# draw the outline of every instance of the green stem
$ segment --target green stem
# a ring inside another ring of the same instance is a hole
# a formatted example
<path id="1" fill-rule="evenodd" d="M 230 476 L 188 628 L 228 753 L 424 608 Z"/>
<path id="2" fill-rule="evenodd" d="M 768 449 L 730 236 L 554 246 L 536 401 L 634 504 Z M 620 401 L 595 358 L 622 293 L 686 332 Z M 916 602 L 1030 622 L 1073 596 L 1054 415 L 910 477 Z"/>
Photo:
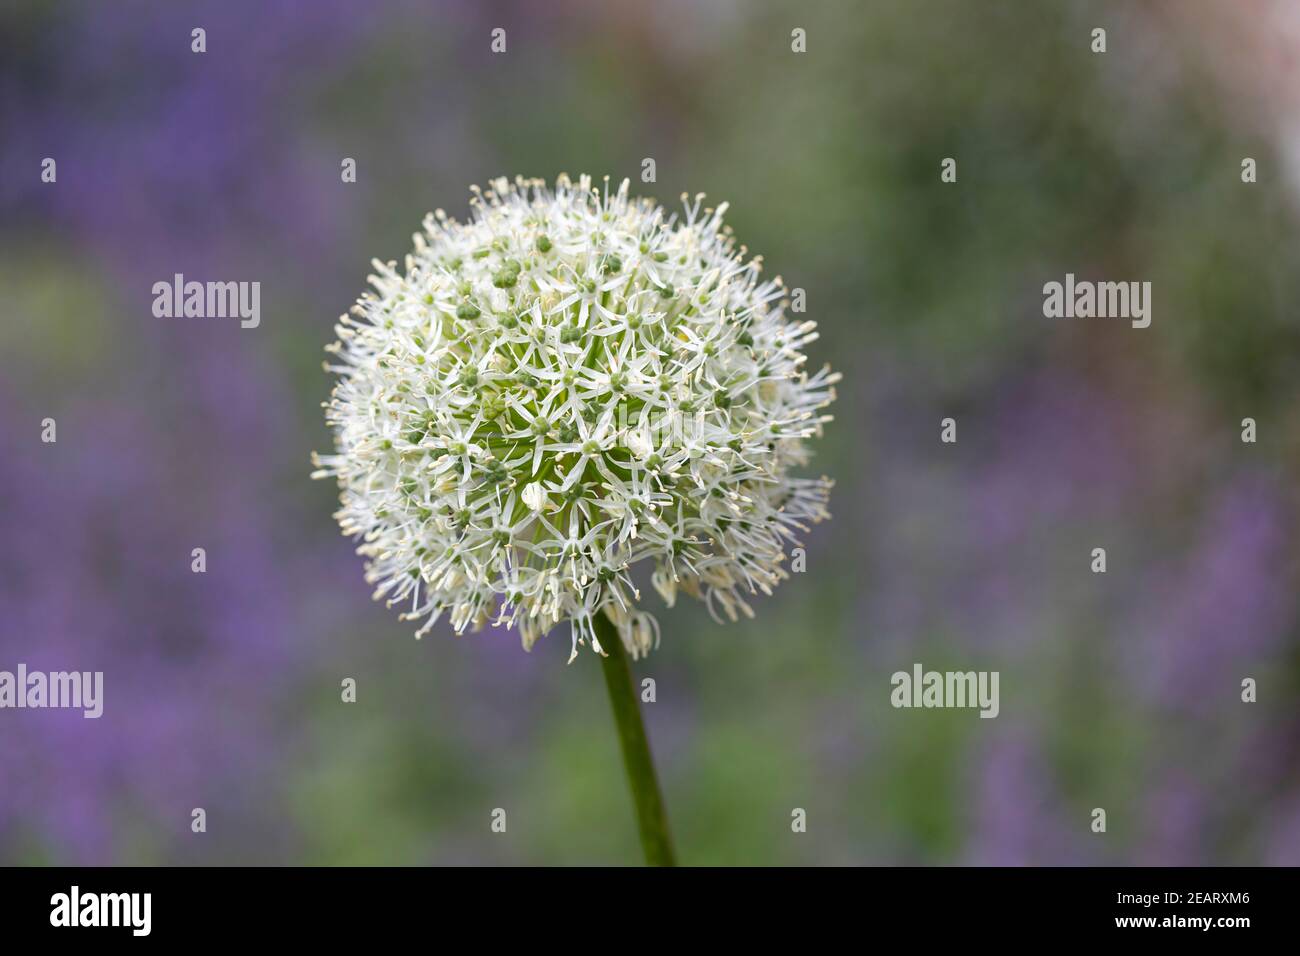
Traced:
<path id="1" fill-rule="evenodd" d="M 652 759 L 628 658 L 616 628 L 602 612 L 593 618 L 598 639 L 607 656 L 603 657 L 602 664 L 606 684 L 615 718 L 625 767 L 637 814 L 640 837 L 647 864 L 654 866 L 674 866 L 676 861 L 665 808 Z"/>

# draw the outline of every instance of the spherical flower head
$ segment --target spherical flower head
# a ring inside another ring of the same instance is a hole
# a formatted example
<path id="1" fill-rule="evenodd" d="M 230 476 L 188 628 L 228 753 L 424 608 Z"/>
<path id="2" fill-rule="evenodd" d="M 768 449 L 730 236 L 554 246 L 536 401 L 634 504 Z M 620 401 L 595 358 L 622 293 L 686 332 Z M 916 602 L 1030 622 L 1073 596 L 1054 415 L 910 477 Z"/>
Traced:
<path id="1" fill-rule="evenodd" d="M 593 626 L 594 615 L 607 614 L 630 654 L 640 656 L 658 643 L 658 624 L 637 605 L 641 595 L 633 577 L 648 577 L 670 607 L 680 590 L 704 601 L 715 618 L 753 614 L 745 595 L 767 593 L 785 577 L 785 550 L 810 523 L 825 519 L 830 481 L 790 475 L 807 461 L 807 441 L 820 435 L 838 373 L 805 371 L 802 348 L 817 337 L 814 322 L 786 319 L 784 285 L 760 279 L 761 259 L 746 259 L 721 221 L 726 205 L 701 210 L 701 195 L 674 216 L 650 200 L 629 198 L 627 180 L 614 192 L 561 176 L 552 190 L 539 180 L 495 180 L 486 193 L 474 187 L 472 222 L 458 223 L 440 210 L 426 218 L 403 270 L 376 260 L 373 287 L 340 322 L 328 369 L 339 376 L 325 415 L 334 432 L 336 454 L 317 456 L 315 477 L 338 477 L 343 533 L 357 537 L 376 598 L 406 608 L 402 618 L 423 621 L 418 638 L 445 613 L 458 633 L 491 623 L 518 628 L 525 650 L 558 623 L 572 622 L 572 660 L 580 643 L 601 651 Z"/>

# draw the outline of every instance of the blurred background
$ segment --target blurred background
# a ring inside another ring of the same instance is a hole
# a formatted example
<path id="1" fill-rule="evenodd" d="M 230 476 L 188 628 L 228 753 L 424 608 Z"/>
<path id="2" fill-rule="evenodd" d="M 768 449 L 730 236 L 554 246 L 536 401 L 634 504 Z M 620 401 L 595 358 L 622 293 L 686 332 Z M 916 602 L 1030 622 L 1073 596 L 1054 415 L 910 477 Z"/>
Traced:
<path id="1" fill-rule="evenodd" d="M 443 626 L 421 642 L 368 594 L 359 560 L 334 523 L 335 487 L 308 480 L 310 452 L 330 448 L 320 406 L 332 384 L 320 367 L 336 321 L 363 289 L 371 257 L 402 259 L 425 211 L 467 214 L 468 186 L 498 175 L 608 174 L 673 207 L 684 190 L 728 201 L 737 236 L 806 297 L 822 333 L 809 364 L 831 361 L 846 376 L 815 469 L 835 476 L 834 519 L 808 538 L 808 565 L 742 625 L 716 626 L 691 602 L 660 613 L 664 644 L 636 671 L 657 681 L 657 702 L 645 707 L 682 861 L 694 864 L 1300 864 L 1300 617 L 1297 556 L 1300 367 L 1300 6 L 1287 2 L 990 2 L 686 3 L 162 2 L 6 4 L 0 32 L 0 668 L 103 670 L 106 713 L 96 722 L 71 711 L 0 711 L 0 863 L 627 864 L 640 855 L 598 663 L 556 631 L 528 654 L 503 630 L 456 638 Z M 890 707 L 890 674 L 924 667 L 1001 671 L 1001 715 Z M 1042 317 L 1042 284 L 1065 276 L 1153 282 L 1154 323 Z M 192 279 L 260 281 L 262 323 L 153 317 L 151 285 L 179 272 Z M 940 419 L 958 420 L 958 444 L 940 444 Z M 940 183 L 942 158 L 958 159 L 958 183 Z M 1090 573 L 1092 548 L 1107 548 L 1108 573 Z M 207 549 L 207 574 L 190 573 L 192 548 Z M 57 184 L 40 182 L 42 158 L 57 159 Z M 1240 702 L 1242 678 L 1258 681 L 1258 703 Z M 207 834 L 190 833 L 193 807 L 207 810 Z M 1106 808 L 1108 832 L 1090 832 L 1092 808 Z M 1257 420 L 1258 443 L 1240 441 L 1242 418 Z M 1107 29 L 1107 53 L 1091 53 L 1092 28 Z M 493 808 L 507 809 L 507 833 L 489 831 Z M 357 160 L 357 183 L 340 182 L 342 158 Z M 1242 158 L 1257 160 L 1258 183 L 1241 182 Z M 192 54 L 190 30 L 206 29 L 207 53 Z M 656 160 L 657 183 L 639 183 L 643 158 Z M 807 53 L 791 53 L 791 29 L 806 29 Z M 40 442 L 45 417 L 57 419 L 57 444 Z M 495 27 L 507 30 L 507 53 L 489 52 Z M 794 807 L 807 810 L 807 833 L 790 832 Z M 357 679 L 357 703 L 339 699 L 345 677 Z"/>

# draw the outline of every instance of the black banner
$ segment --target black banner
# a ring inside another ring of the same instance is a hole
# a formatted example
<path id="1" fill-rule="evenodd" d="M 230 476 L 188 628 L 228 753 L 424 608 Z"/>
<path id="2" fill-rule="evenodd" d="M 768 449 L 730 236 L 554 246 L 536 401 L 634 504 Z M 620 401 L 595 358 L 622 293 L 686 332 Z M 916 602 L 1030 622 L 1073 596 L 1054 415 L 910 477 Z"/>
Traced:
<path id="1" fill-rule="evenodd" d="M 1246 934 L 1285 930 L 1296 874 L 1286 869 L 777 869 L 581 870 L 541 873 L 526 870 L 318 869 L 175 868 L 165 869 L 48 869 L 0 870 L 4 887 L 0 912 L 7 940 L 76 936 L 80 942 L 156 940 L 215 943 L 252 941 L 269 930 L 282 930 L 300 941 L 376 940 L 390 934 L 409 935 L 413 926 L 445 921 L 449 930 L 487 925 L 493 934 L 517 926 L 539 931 L 595 916 L 630 920 L 627 932 L 693 925 L 703 918 L 740 934 L 783 928 L 894 933 L 923 929 L 925 939 L 1032 940 L 1047 931 L 1076 938 L 1112 937 L 1149 941 L 1205 938 L 1229 944 Z"/>

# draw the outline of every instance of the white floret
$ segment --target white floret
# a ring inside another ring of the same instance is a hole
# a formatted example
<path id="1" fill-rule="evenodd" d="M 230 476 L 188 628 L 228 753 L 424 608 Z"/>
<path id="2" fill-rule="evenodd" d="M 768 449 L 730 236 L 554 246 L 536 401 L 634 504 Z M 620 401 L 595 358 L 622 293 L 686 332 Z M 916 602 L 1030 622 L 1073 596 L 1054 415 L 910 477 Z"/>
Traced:
<path id="1" fill-rule="evenodd" d="M 823 520 L 830 481 L 789 475 L 808 460 L 807 440 L 820 435 L 839 375 L 827 369 L 807 375 L 802 348 L 817 338 L 814 322 L 786 320 L 781 280 L 761 281 L 759 258 L 745 259 L 721 221 L 725 206 L 702 210 L 698 195 L 679 219 L 651 201 L 629 199 L 626 180 L 613 194 L 582 176 L 577 183 L 497 179 L 486 193 L 475 188 L 473 219 L 461 225 L 440 211 L 427 218 L 403 269 L 376 260 L 373 287 L 339 323 L 329 369 L 340 377 L 326 409 L 337 452 L 317 457 L 316 477 L 336 476 L 341 490 L 340 526 L 359 542 L 375 597 L 406 608 L 404 618 L 421 620 L 420 637 L 445 613 L 458 633 L 493 623 L 518 627 L 525 649 L 559 622 L 572 621 L 572 644 L 595 643 L 593 615 L 607 614 L 629 652 L 638 657 L 659 643 L 659 624 L 639 607 L 631 566 L 649 561 L 655 588 L 671 606 L 679 589 L 702 599 L 716 617 L 753 613 L 743 594 L 767 593 L 785 577 L 784 551 L 810 523 Z"/>

